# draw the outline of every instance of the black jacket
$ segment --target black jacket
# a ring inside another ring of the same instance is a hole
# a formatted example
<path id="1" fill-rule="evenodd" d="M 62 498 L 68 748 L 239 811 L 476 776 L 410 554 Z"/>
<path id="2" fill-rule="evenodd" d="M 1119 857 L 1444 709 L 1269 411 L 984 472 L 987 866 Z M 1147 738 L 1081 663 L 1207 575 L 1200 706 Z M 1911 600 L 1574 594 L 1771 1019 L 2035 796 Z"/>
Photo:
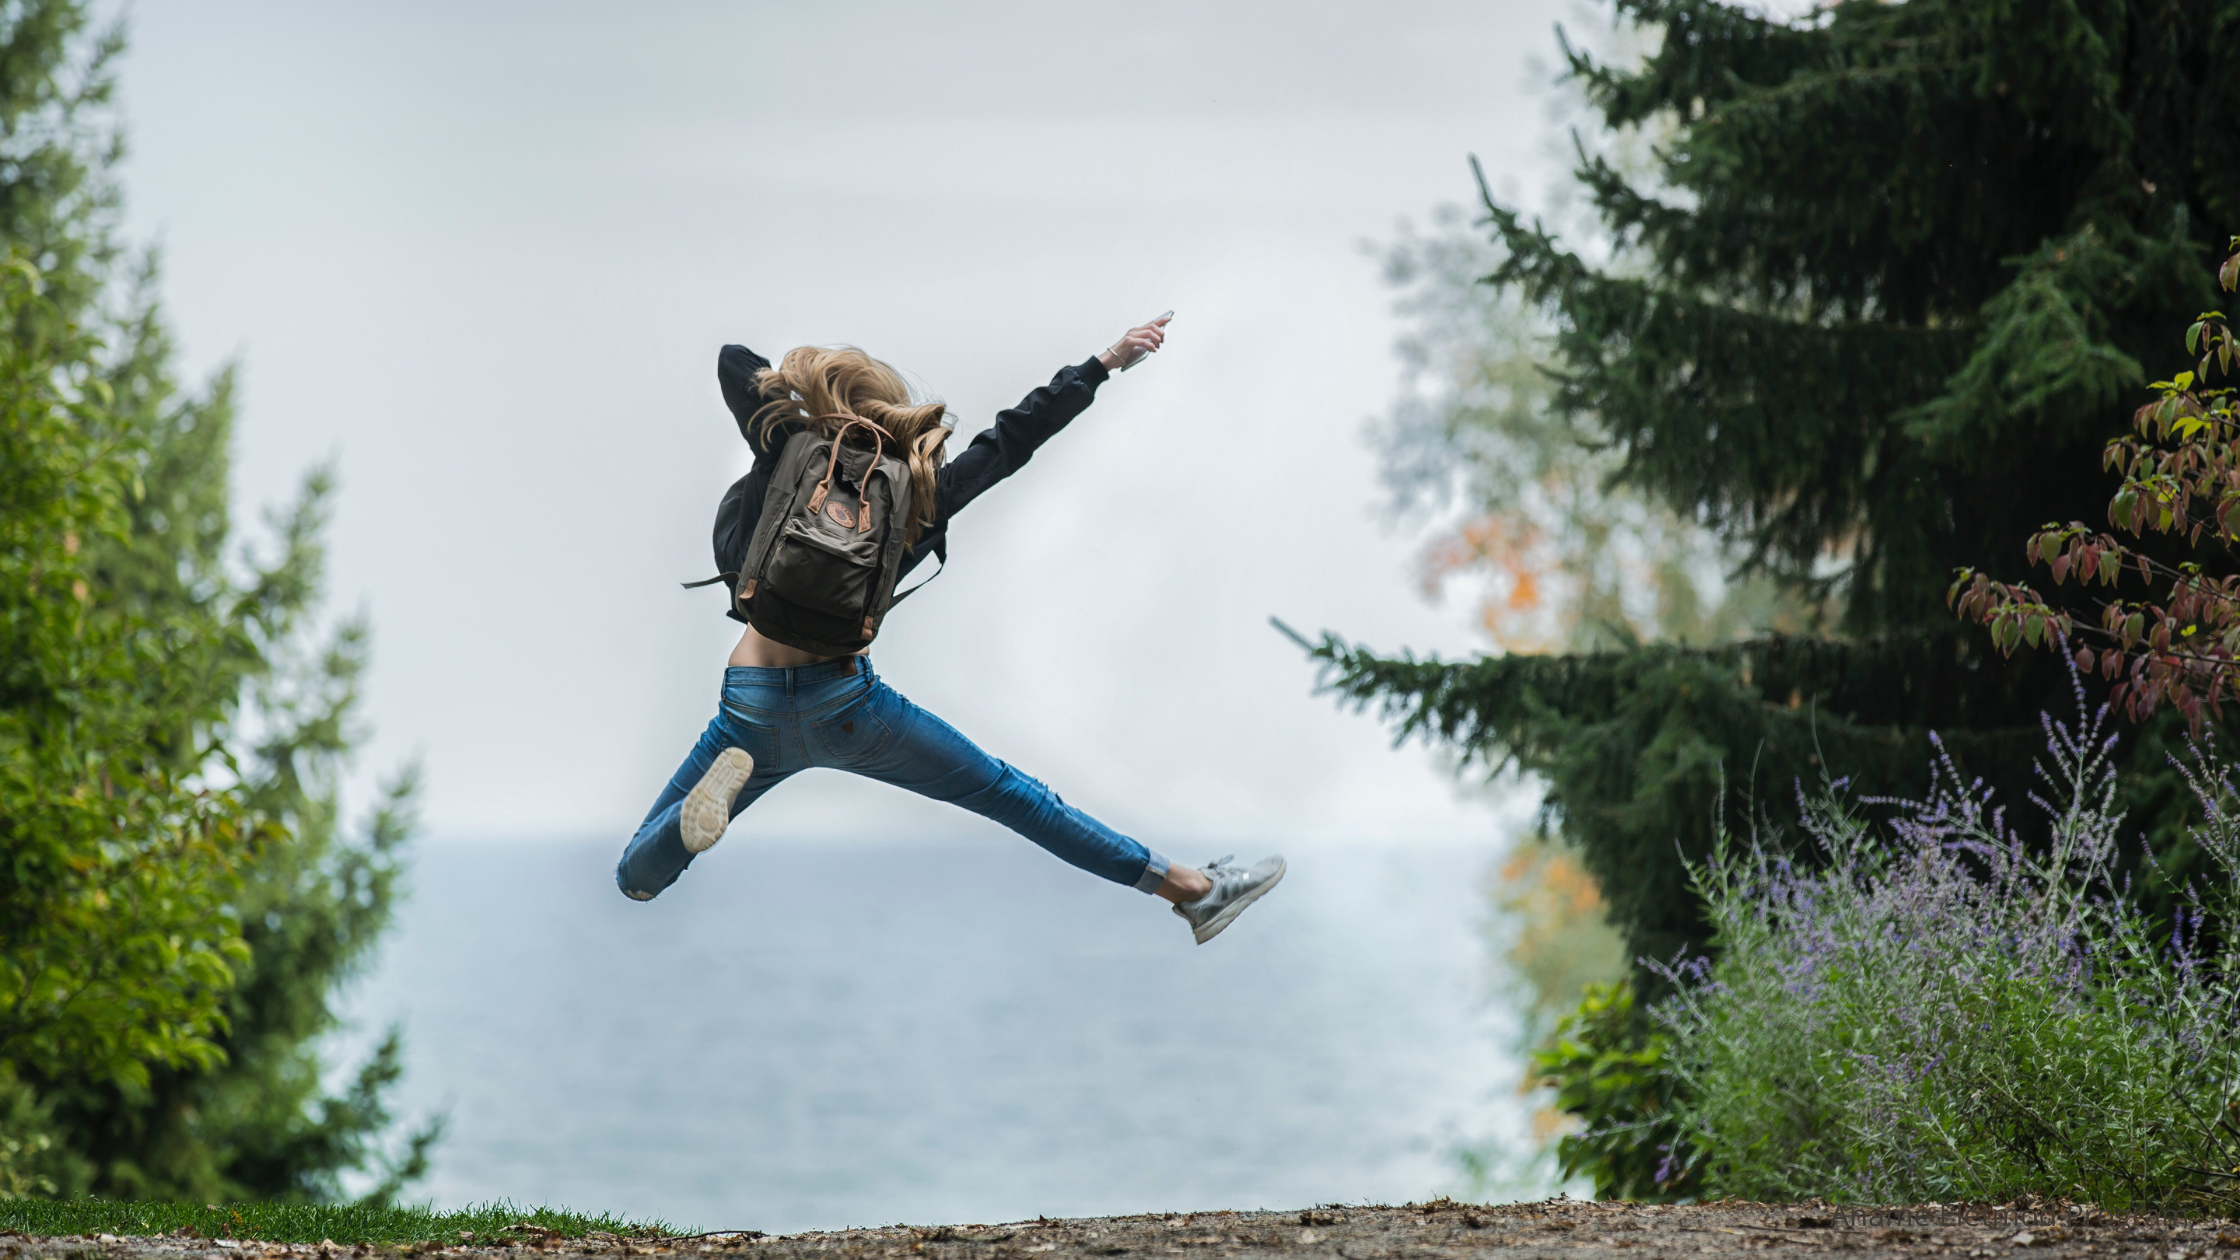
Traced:
<path id="1" fill-rule="evenodd" d="M 966 504 L 1028 462 L 1034 451 L 1093 402 L 1097 388 L 1110 374 L 1094 356 L 1082 363 L 1061 368 L 1048 385 L 1034 390 L 1015 407 L 999 412 L 993 425 L 976 436 L 965 451 L 939 469 L 936 482 L 933 521 L 902 561 L 900 573 L 907 574 L 931 554 L 946 562 L 948 522 Z M 766 445 L 753 418 L 768 399 L 756 388 L 755 377 L 769 362 L 741 345 L 724 345 L 718 358 L 718 378 L 724 399 L 755 456 L 751 470 L 728 489 L 718 509 L 713 540 L 718 573 L 734 575 L 740 570 L 769 486 L 770 478 L 786 441 L 800 426 L 792 422 L 775 426 Z M 744 622 L 734 600 L 727 615 Z"/>

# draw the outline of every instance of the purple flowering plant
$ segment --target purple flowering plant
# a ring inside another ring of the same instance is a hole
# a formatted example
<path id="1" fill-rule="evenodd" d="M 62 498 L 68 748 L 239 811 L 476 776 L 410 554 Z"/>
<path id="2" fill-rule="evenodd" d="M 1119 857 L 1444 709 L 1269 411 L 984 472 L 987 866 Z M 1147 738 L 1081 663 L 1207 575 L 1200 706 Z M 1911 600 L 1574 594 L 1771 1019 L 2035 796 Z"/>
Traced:
<path id="1" fill-rule="evenodd" d="M 2108 709 L 2090 710 L 2078 680 L 2074 723 L 2043 719 L 2047 746 L 2029 802 L 2052 822 L 2050 845 L 2025 847 L 2001 804 L 1936 745 L 1932 787 L 1924 801 L 1847 800 L 1840 781 L 1805 799 L 1805 827 L 1821 861 L 1799 866 L 1773 845 L 1725 836 L 1692 875 L 1714 931 L 1716 958 L 1680 957 L 1657 967 L 1676 987 L 1653 1013 L 1671 1039 L 1682 1150 L 1705 1195 L 1775 1200 L 1811 1197 L 1873 1203 L 2004 1201 L 2028 1192 L 2122 1209 L 2240 1212 L 2240 964 L 2230 932 L 2240 905 L 2240 785 L 2205 741 L 2184 770 L 2202 811 L 2192 832 L 2219 881 L 2189 889 L 2174 927 L 2143 913 L 2121 868 L 2124 818 L 2116 811 Z"/>

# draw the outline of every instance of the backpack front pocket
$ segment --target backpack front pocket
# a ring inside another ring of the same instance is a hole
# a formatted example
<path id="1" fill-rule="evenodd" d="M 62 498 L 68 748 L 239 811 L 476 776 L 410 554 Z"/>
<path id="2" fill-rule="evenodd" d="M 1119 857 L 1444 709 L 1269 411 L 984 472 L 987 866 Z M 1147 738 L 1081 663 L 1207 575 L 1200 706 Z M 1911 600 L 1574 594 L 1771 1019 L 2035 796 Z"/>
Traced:
<path id="1" fill-rule="evenodd" d="M 880 548 L 873 538 L 843 541 L 797 521 L 789 521 L 775 544 L 764 575 L 770 589 L 791 603 L 839 616 L 863 617 L 880 567 Z"/>

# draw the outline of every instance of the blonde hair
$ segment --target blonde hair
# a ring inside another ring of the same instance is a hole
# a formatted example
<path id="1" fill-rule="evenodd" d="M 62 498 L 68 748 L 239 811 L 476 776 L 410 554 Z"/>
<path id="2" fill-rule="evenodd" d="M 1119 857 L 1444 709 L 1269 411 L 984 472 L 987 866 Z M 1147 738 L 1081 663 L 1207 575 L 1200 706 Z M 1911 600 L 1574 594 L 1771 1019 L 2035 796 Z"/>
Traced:
<path id="1" fill-rule="evenodd" d="M 922 529 L 933 526 L 936 475 L 945 458 L 945 443 L 953 428 L 945 424 L 945 403 L 912 401 L 907 383 L 896 369 L 856 348 L 800 346 L 786 353 L 778 365 L 761 370 L 755 382 L 768 401 L 756 413 L 762 443 L 767 449 L 778 426 L 797 422 L 832 435 L 853 420 L 875 423 L 907 455 L 912 481 L 913 508 L 905 537 L 906 545 L 915 546 Z"/>

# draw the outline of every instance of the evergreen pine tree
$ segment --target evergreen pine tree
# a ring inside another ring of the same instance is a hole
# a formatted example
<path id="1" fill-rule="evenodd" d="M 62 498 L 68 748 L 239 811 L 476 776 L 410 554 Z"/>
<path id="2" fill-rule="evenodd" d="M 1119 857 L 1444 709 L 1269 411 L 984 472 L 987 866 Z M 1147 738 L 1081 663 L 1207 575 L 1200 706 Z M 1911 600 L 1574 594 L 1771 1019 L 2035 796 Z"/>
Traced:
<path id="1" fill-rule="evenodd" d="M 336 1198 L 343 1172 L 373 1170 L 382 1195 L 422 1169 L 433 1128 L 411 1136 L 393 1160 L 377 1147 L 389 1123 L 383 1093 L 400 1071 L 394 1032 L 338 1096 L 323 1091 L 316 1042 L 335 1027 L 336 990 L 366 959 L 388 918 L 410 816 L 411 774 L 400 776 L 360 837 L 344 834 L 335 778 L 357 735 L 351 715 L 367 642 L 362 621 L 315 637 L 326 473 L 313 473 L 297 506 L 277 519 L 278 552 L 261 562 L 239 553 L 228 501 L 231 374 L 195 394 L 178 387 L 148 259 L 134 262 L 115 236 L 117 135 L 107 113 L 121 32 L 93 33 L 82 0 L 16 0 L 0 7 L 0 251 L 11 267 L 0 378 L 0 485 L 0 781 L 0 978 L 26 983 L 0 986 L 0 1193 L 84 1193 L 193 1200 Z M 66 994 L 46 1004 L 16 994 Z"/>
<path id="2" fill-rule="evenodd" d="M 2210 249 L 2240 222 L 2240 135 L 2231 128 L 2240 8 L 2233 0 L 1990 5 L 1961 0 L 1845 0 L 1793 21 L 1710 0 L 1616 0 L 1619 17 L 1660 38 L 1638 68 L 1613 68 L 1566 46 L 1570 69 L 1607 128 L 1670 127 L 1649 182 L 1585 155 L 1574 173 L 1607 234 L 1608 264 L 1486 198 L 1501 261 L 1487 280 L 1539 307 L 1554 324 L 1552 408 L 1585 435 L 1614 443 L 1620 480 L 1719 532 L 1749 575 L 1775 578 L 1822 610 L 1818 632 L 1706 647 L 1654 644 L 1590 653 L 1448 662 L 1382 656 L 1329 635 L 1315 648 L 1337 693 L 1380 708 L 1401 730 L 1546 776 L 1549 804 L 1601 883 L 1638 956 L 1705 945 L 1681 864 L 1706 852 L 1718 810 L 1732 829 L 1781 828 L 1795 816 L 1795 784 L 1843 777 L 1858 794 L 1905 794 L 1921 787 L 1931 730 L 2024 817 L 2041 711 L 2066 707 L 2067 671 L 2044 656 L 2000 662 L 1981 630 L 1956 623 L 1944 600 L 1954 569 L 1970 565 L 2011 581 L 2026 575 L 2016 542 L 2109 496 L 2097 454 L 2122 427 L 2147 378 L 2174 370 L 2170 331 L 2216 300 Z M 2182 871 L 2181 795 L 2163 759 L 2176 734 L 2166 721 L 2131 732 L 2122 785 L 2134 817 Z"/>

